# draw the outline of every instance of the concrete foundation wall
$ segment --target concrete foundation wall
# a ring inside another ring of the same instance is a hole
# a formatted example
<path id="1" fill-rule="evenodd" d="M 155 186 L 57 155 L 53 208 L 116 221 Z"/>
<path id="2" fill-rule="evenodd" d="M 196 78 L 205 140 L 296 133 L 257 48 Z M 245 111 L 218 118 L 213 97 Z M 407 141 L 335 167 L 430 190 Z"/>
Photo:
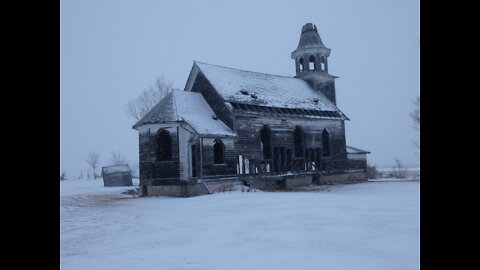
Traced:
<path id="1" fill-rule="evenodd" d="M 313 184 L 317 184 L 321 185 L 328 184 L 342 184 L 362 182 L 367 180 L 366 173 L 364 172 L 356 172 L 352 173 L 331 175 L 324 175 L 315 178 L 311 175 L 283 177 L 277 178 L 251 178 L 246 180 L 234 177 L 226 179 L 205 180 L 205 184 L 211 193 L 229 191 L 236 185 L 242 185 L 246 182 L 250 187 L 262 190 L 276 190 L 280 188 L 284 188 L 288 189 L 301 186 L 305 186 Z M 142 191 L 142 196 L 160 196 L 187 197 L 203 195 L 209 194 L 204 185 L 200 183 L 190 183 L 188 184 L 159 185 L 157 186 L 145 185 L 144 188 L 146 188 L 147 194 Z"/>
<path id="2" fill-rule="evenodd" d="M 318 178 L 317 183 L 318 184 L 322 185 L 323 184 L 340 184 L 353 183 L 367 181 L 367 179 L 366 172 L 359 172 L 355 173 L 338 174 L 332 175 L 323 175 Z"/>
<path id="3" fill-rule="evenodd" d="M 187 197 L 203 195 L 209 194 L 204 191 L 204 190 L 200 184 L 191 184 L 187 185 L 174 185 L 152 186 L 147 186 L 147 192 L 146 196 L 161 196 L 182 197 Z M 141 194 L 144 196 L 146 194 Z"/>
<path id="4" fill-rule="evenodd" d="M 304 177 L 288 178 L 286 180 L 286 189 L 299 186 L 304 186 L 311 185 L 312 183 L 312 176 L 302 176 Z"/>
<path id="5" fill-rule="evenodd" d="M 218 192 L 228 191 L 232 189 L 234 185 L 242 185 L 245 183 L 244 182 L 238 179 L 231 179 L 229 180 L 221 181 L 215 180 L 217 181 L 211 181 L 205 182 L 205 183 L 210 191 L 213 193 Z"/>

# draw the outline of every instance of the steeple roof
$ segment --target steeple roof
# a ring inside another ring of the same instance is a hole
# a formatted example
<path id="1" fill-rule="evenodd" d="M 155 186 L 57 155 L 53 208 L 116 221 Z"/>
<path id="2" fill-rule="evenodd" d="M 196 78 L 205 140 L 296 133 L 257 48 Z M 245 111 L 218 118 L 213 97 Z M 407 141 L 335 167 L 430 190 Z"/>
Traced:
<path id="1" fill-rule="evenodd" d="M 306 48 L 321 47 L 325 47 L 322 41 L 315 25 L 311 23 L 306 23 L 302 28 L 300 39 L 296 50 L 298 50 Z"/>

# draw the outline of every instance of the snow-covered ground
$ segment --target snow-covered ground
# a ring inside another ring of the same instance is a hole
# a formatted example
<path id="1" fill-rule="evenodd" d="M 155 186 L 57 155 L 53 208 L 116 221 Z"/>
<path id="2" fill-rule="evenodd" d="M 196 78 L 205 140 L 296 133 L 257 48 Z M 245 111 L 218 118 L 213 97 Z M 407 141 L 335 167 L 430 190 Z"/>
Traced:
<path id="1" fill-rule="evenodd" d="M 419 181 L 395 181 L 375 182 L 347 185 L 325 186 L 315 191 L 301 192 L 246 192 L 236 191 L 189 198 L 149 197 L 144 199 L 120 193 L 136 187 L 103 187 L 102 179 L 94 180 L 67 180 L 61 182 L 61 232 L 61 269 L 117 269 L 337 269 L 400 270 L 419 269 Z"/>

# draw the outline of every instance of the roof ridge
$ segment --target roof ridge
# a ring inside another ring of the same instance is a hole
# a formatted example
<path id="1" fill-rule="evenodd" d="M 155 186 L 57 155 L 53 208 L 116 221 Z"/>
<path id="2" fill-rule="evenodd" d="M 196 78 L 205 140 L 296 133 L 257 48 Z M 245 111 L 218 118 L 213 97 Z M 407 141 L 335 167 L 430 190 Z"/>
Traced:
<path id="1" fill-rule="evenodd" d="M 181 119 L 180 118 L 178 112 L 178 107 L 175 95 L 175 93 L 172 89 L 171 93 L 172 91 L 172 96 L 174 105 L 175 113 L 175 118 L 177 121 Z"/>
<path id="2" fill-rule="evenodd" d="M 294 79 L 298 79 L 298 78 L 286 76 L 284 75 L 280 75 L 268 73 L 253 71 L 241 69 L 229 67 L 212 64 L 207 63 L 198 61 L 194 61 L 194 63 L 206 64 L 204 65 L 206 65 L 219 67 L 229 69 L 240 71 L 248 72 L 252 73 L 263 74 L 267 75 L 280 77 Z"/>

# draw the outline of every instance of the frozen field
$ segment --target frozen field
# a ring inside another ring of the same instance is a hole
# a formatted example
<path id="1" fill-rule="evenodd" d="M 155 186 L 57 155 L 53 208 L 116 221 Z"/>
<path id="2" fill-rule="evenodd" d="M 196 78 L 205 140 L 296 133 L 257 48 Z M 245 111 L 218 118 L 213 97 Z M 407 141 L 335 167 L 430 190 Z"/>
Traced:
<path id="1" fill-rule="evenodd" d="M 305 192 L 229 192 L 190 198 L 147 197 L 141 198 L 121 194 L 127 187 L 104 188 L 102 180 L 68 180 L 61 182 L 61 224 L 60 229 L 61 249 L 60 260 L 61 269 L 117 269 L 260 269 L 334 269 L 397 270 L 419 269 L 419 185 L 418 181 L 389 181 L 325 187 L 321 190 Z"/>

